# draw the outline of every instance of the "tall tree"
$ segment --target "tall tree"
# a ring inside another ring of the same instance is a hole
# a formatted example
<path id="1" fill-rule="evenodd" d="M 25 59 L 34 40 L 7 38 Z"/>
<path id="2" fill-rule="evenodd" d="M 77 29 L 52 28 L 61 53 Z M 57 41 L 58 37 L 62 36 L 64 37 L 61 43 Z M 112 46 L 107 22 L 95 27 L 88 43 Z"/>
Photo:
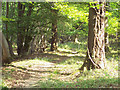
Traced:
<path id="1" fill-rule="evenodd" d="M 99 2 L 93 4 L 95 5 L 92 5 L 92 8 L 90 5 L 89 12 L 89 25 L 88 40 L 88 49 L 85 61 L 84 62 L 84 63 L 80 69 L 80 70 L 84 70 L 84 66 L 85 68 L 86 66 L 87 70 L 98 68 L 101 69 L 99 68 L 104 68 L 105 66 L 105 41 L 104 37 L 105 31 L 104 33 L 105 23 L 105 0 L 99 0 Z"/>
<path id="2" fill-rule="evenodd" d="M 10 59 L 8 58 L 12 57 L 10 55 L 8 44 L 6 39 L 2 32 L 1 27 L 2 29 L 2 22 L 0 18 L 0 60 L 2 63 L 1 64 L 5 63 L 9 63 L 10 61 L 9 62 Z M 2 9 L 1 11 L 2 3 L 0 1 L 0 16 L 1 18 L 1 13 Z M 1 61 L 1 59 L 2 59 L 2 60 Z M 1 65 L 0 64 L 0 66 L 1 66 Z"/>
<path id="3" fill-rule="evenodd" d="M 120 26 L 118 29 L 118 54 L 120 58 Z M 120 19 L 118 20 L 119 22 L 119 26 L 120 24 Z M 120 9 L 119 12 L 120 14 Z"/>
<path id="4" fill-rule="evenodd" d="M 18 27 L 17 40 L 17 51 L 18 55 L 21 55 L 23 46 L 24 39 L 24 35 L 25 29 L 24 31 L 25 26 L 24 28 L 22 22 L 23 24 L 22 20 L 23 22 L 22 18 L 25 10 L 25 5 L 24 5 L 20 2 L 18 2 L 18 20 L 17 24 L 18 22 Z"/>
<path id="5" fill-rule="evenodd" d="M 27 27 L 26 30 L 25 35 L 25 39 L 24 43 L 25 43 L 22 49 L 22 52 L 27 53 L 29 49 L 30 43 L 31 39 L 32 41 L 32 35 L 31 37 L 30 30 L 32 30 L 28 27 L 32 24 L 29 23 L 32 21 L 29 20 L 32 12 L 33 4 L 29 3 L 28 3 L 28 9 L 27 16 L 28 20 L 26 26 Z"/>
<path id="6" fill-rule="evenodd" d="M 12 45 L 12 38 L 9 37 L 12 35 L 9 34 L 8 25 L 9 25 L 7 20 L 5 24 L 6 32 L 6 36 L 5 36 L 8 43 L 8 44 L 10 51 L 11 56 L 14 56 Z M 9 2 L 6 2 L 6 17 L 7 19 L 10 18 L 9 15 L 10 10 L 9 9 Z M 11 4 L 11 6 L 12 6 L 12 5 Z M 12 10 L 12 7 L 11 8 Z"/>
<path id="7" fill-rule="evenodd" d="M 51 17 L 52 21 L 51 19 L 52 23 L 52 36 L 51 45 L 51 49 L 49 50 L 53 51 L 57 50 L 57 44 L 58 40 L 56 39 L 58 39 L 57 28 L 57 20 L 58 10 L 54 9 L 54 3 L 51 3 L 51 7 L 52 19 Z"/>

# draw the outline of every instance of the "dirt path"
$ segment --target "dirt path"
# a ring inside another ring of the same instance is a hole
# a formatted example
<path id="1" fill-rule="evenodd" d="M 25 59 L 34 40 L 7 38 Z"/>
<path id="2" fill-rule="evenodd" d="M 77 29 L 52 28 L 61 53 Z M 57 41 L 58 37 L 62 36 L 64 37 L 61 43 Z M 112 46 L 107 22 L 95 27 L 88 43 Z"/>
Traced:
<path id="1" fill-rule="evenodd" d="M 50 78 L 54 79 L 58 79 L 64 81 L 70 81 L 69 76 L 70 73 L 72 73 L 72 70 L 68 71 L 67 69 L 66 71 L 62 69 L 66 66 L 65 65 L 63 66 L 64 65 L 59 65 L 59 63 L 64 62 L 66 60 L 71 58 L 71 57 L 75 56 L 75 54 L 72 54 L 73 56 L 61 55 L 54 54 L 50 53 L 42 53 L 40 54 L 36 54 L 24 57 L 21 58 L 17 60 L 17 64 L 15 63 L 12 64 L 2 68 L 2 73 L 3 77 L 2 77 L 7 87 L 8 85 L 10 89 L 11 88 L 15 88 L 16 87 L 21 88 L 19 87 L 26 88 L 35 87 L 39 86 L 35 84 L 40 81 L 42 81 L 43 82 L 49 80 Z M 48 58 L 48 62 L 43 62 L 39 60 L 36 60 L 34 63 L 34 60 L 30 60 L 31 64 L 27 61 L 31 59 L 36 59 L 34 58 Z M 20 63 L 19 61 L 24 61 L 24 63 Z M 63 52 L 62 54 L 64 54 Z M 70 54 L 72 53 L 68 53 Z"/>

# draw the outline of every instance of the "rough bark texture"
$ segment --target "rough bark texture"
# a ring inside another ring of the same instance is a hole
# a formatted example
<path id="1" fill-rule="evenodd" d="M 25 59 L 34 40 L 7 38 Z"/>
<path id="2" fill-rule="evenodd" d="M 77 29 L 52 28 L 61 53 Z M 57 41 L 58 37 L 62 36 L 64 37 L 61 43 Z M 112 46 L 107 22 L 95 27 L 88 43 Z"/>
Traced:
<path id="1" fill-rule="evenodd" d="M 57 38 L 58 40 L 57 31 L 57 20 L 56 15 L 57 17 L 57 11 L 56 10 L 52 10 L 53 16 L 55 16 L 55 18 L 53 18 L 52 23 L 52 34 L 51 47 L 51 51 L 53 51 L 57 50 L 57 40 L 58 42 Z"/>
<path id="2" fill-rule="evenodd" d="M 84 63 L 80 69 L 81 70 L 83 70 L 85 66 L 86 68 L 87 66 L 87 70 L 98 68 L 101 69 L 99 68 L 104 68 L 105 66 L 105 42 L 104 35 L 104 31 L 105 23 L 104 25 L 105 15 L 105 7 L 103 3 L 101 2 L 99 2 L 99 4 L 103 4 L 101 7 L 100 5 L 100 9 L 98 9 L 95 7 L 96 8 L 90 7 L 89 12 L 89 25 L 88 40 L 88 49 L 85 61 L 84 62 Z"/>

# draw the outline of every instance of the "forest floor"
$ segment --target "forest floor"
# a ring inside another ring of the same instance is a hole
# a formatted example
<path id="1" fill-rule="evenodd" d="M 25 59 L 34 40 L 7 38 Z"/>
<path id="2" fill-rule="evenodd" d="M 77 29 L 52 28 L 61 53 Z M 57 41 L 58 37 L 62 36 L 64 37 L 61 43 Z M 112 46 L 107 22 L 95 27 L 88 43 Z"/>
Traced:
<path id="1" fill-rule="evenodd" d="M 1 68 L 2 72 L 3 85 L 8 88 L 99 88 L 103 87 L 112 88 L 118 88 L 118 64 L 117 66 L 118 61 L 112 61 L 114 60 L 108 61 L 107 62 L 109 67 L 107 69 L 103 70 L 85 71 L 82 75 L 78 70 L 81 66 L 83 63 L 85 56 L 85 54 L 71 51 L 61 50 L 63 51 L 52 52 L 48 52 L 31 55 L 25 56 L 17 59 L 13 62 Z M 76 77 L 79 73 L 80 75 L 78 76 L 80 77 Z"/>
<path id="2" fill-rule="evenodd" d="M 60 65 L 60 63 L 62 63 L 70 59 L 74 59 L 76 58 L 78 60 L 80 58 L 84 59 L 83 58 L 85 57 L 81 57 L 78 55 L 80 54 L 69 52 L 44 52 L 46 53 L 42 53 L 31 55 L 26 56 L 18 59 L 11 63 L 12 64 L 7 65 L 4 67 L 2 69 L 3 72 L 2 73 L 4 81 L 6 86 L 9 86 L 9 88 L 16 87 L 25 87 L 29 88 L 33 87 L 37 87 L 37 82 L 42 81 L 44 84 L 45 82 L 43 81 L 55 79 L 59 79 L 63 81 L 70 81 L 70 74 L 74 71 L 76 70 L 80 67 L 79 64 L 77 68 L 74 67 L 74 65 L 69 67 L 65 65 Z M 71 63 L 69 62 L 68 62 L 69 64 Z M 77 62 L 78 64 L 80 63 L 78 62 Z"/>

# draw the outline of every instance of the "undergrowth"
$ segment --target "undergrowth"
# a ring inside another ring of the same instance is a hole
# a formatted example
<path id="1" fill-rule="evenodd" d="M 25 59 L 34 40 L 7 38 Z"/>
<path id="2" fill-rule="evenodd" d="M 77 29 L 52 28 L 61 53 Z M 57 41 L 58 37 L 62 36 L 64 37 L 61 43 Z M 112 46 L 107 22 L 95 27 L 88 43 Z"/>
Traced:
<path id="1" fill-rule="evenodd" d="M 38 77 L 41 79 L 37 81 L 34 84 L 30 85 L 32 89 L 33 88 L 106 88 L 104 87 L 111 88 L 118 88 L 118 69 L 120 69 L 118 66 L 119 58 L 116 54 L 109 54 L 106 59 L 106 68 L 102 70 L 103 69 L 99 69 L 87 71 L 86 70 L 77 77 L 74 78 L 76 79 L 71 79 L 76 75 L 74 74 L 79 73 L 78 69 L 80 68 L 84 61 L 84 58 L 86 57 L 76 56 L 68 56 L 71 52 L 66 54 L 66 57 L 62 57 L 62 55 L 58 52 L 53 52 L 50 56 L 42 57 L 31 59 L 26 59 L 22 61 L 19 61 L 11 63 L 11 65 L 17 66 L 15 67 L 10 67 L 12 66 L 6 67 L 4 67 L 3 72 L 3 86 L 4 88 L 8 87 L 9 88 L 14 86 L 15 85 L 6 84 L 8 83 L 6 79 L 12 80 L 16 80 L 17 81 L 14 76 L 13 78 L 12 75 L 14 72 L 21 71 L 19 70 L 29 73 L 31 73 L 31 71 L 26 71 L 29 70 L 33 70 L 34 72 L 34 69 L 37 70 Z M 61 45 L 59 48 L 61 48 L 60 50 L 64 49 L 68 50 L 72 50 L 72 49 L 76 50 L 77 48 L 77 44 L 71 43 L 71 45 L 69 41 L 69 43 Z M 39 71 L 43 70 L 48 72 L 39 72 Z M 57 60 L 59 61 L 60 60 L 59 64 L 57 61 Z M 55 55 L 58 55 L 56 58 Z M 86 50 L 84 49 L 82 50 L 84 50 L 83 52 Z M 31 77 L 30 75 L 29 80 Z M 28 80 L 28 77 L 27 79 L 24 80 Z M 68 46 L 63 46 L 66 45 Z M 52 55 L 53 53 L 53 57 Z M 75 55 L 74 53 L 73 55 Z M 54 62 L 55 61 L 57 62 Z M 41 67 L 43 68 L 40 68 Z"/>

